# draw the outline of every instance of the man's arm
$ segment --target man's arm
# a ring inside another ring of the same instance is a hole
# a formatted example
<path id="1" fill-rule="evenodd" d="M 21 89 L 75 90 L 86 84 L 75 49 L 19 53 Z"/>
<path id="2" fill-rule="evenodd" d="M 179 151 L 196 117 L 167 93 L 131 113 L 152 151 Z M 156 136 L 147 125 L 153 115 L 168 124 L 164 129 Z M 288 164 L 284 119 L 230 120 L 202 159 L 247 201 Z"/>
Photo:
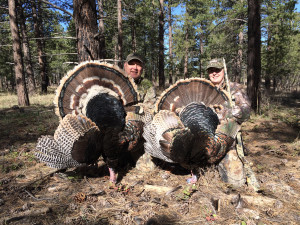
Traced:
<path id="1" fill-rule="evenodd" d="M 249 99 L 246 93 L 245 88 L 240 84 L 236 83 L 232 83 L 230 84 L 231 88 L 231 93 L 234 99 L 235 103 L 235 105 L 232 110 L 232 114 L 237 120 L 237 122 L 241 124 L 242 123 L 250 118 L 251 106 L 250 100 Z"/>

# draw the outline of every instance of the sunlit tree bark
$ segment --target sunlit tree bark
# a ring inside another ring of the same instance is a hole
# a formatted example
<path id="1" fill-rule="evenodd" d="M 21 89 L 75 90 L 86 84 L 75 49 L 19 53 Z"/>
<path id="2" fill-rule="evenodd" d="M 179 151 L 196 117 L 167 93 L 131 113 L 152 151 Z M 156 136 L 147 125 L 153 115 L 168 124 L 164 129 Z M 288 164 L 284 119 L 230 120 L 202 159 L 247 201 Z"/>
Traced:
<path id="1" fill-rule="evenodd" d="M 27 91 L 26 87 L 25 78 L 23 70 L 23 62 L 21 48 L 21 44 L 19 31 L 17 21 L 16 1 L 14 0 L 9 0 L 8 3 L 9 9 L 9 13 L 10 27 L 12 36 L 13 46 L 13 54 L 15 71 L 16 89 L 17 87 L 18 105 L 21 106 L 28 106 L 29 104 L 29 100 Z"/>

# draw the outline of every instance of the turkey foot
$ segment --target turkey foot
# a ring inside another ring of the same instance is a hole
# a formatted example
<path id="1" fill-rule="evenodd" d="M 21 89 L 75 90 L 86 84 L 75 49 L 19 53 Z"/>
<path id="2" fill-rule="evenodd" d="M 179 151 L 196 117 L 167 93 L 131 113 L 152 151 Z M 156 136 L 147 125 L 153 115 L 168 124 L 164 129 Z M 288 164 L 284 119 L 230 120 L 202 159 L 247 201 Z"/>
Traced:
<path id="1" fill-rule="evenodd" d="M 117 181 L 117 177 L 116 173 L 113 168 L 109 168 L 110 178 L 111 179 L 109 179 L 111 183 L 115 184 Z"/>

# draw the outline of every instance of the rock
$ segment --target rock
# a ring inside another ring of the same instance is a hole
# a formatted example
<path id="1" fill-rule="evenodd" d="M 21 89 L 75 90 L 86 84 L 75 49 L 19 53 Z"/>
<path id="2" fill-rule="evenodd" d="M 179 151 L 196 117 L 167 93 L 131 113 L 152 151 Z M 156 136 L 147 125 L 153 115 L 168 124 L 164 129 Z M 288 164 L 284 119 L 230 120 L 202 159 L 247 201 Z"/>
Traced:
<path id="1" fill-rule="evenodd" d="M 245 179 L 245 175 L 244 168 L 243 164 L 237 155 L 236 150 L 230 150 L 221 162 L 219 163 L 218 168 L 221 178 L 225 183 L 229 183 L 230 184 L 234 187 L 236 188 L 240 187 L 245 184 L 246 180 Z"/>
<path id="2" fill-rule="evenodd" d="M 274 204 L 274 208 L 279 209 L 283 208 L 283 203 L 281 201 L 277 200 L 276 201 Z"/>

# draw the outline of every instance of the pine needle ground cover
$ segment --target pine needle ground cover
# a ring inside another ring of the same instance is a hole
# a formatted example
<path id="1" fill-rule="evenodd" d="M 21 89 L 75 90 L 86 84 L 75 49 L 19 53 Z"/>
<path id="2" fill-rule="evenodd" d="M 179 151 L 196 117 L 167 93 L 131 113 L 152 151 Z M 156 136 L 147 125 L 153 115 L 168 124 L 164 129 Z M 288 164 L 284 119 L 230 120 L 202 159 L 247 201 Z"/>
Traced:
<path id="1" fill-rule="evenodd" d="M 214 167 L 203 169 L 199 180 L 195 186 L 186 184 L 186 179 L 190 177 L 189 172 L 181 168 L 160 164 L 154 168 L 146 170 L 129 167 L 124 168 L 119 185 L 115 187 L 108 184 L 109 174 L 107 168 L 101 158 L 97 166 L 80 169 L 69 169 L 65 171 L 58 171 L 47 167 L 36 160 L 33 154 L 37 139 L 42 135 L 52 135 L 58 125 L 58 119 L 52 106 L 53 94 L 36 96 L 37 101 L 31 100 L 31 107 L 18 108 L 15 100 L 11 103 L 6 103 L 13 99 L 18 99 L 13 95 L 6 95 L 1 92 L 0 128 L 0 222 L 8 224 L 300 224 L 300 150 L 299 129 L 300 99 L 294 96 L 287 103 L 286 98 L 282 97 L 271 100 L 262 111 L 262 115 L 256 116 L 252 115 L 251 119 L 243 125 L 243 134 L 245 145 L 249 152 L 247 158 L 252 164 L 252 168 L 255 173 L 260 185 L 260 190 L 257 194 L 250 187 L 234 188 L 222 182 L 219 177 L 218 172 Z"/>

